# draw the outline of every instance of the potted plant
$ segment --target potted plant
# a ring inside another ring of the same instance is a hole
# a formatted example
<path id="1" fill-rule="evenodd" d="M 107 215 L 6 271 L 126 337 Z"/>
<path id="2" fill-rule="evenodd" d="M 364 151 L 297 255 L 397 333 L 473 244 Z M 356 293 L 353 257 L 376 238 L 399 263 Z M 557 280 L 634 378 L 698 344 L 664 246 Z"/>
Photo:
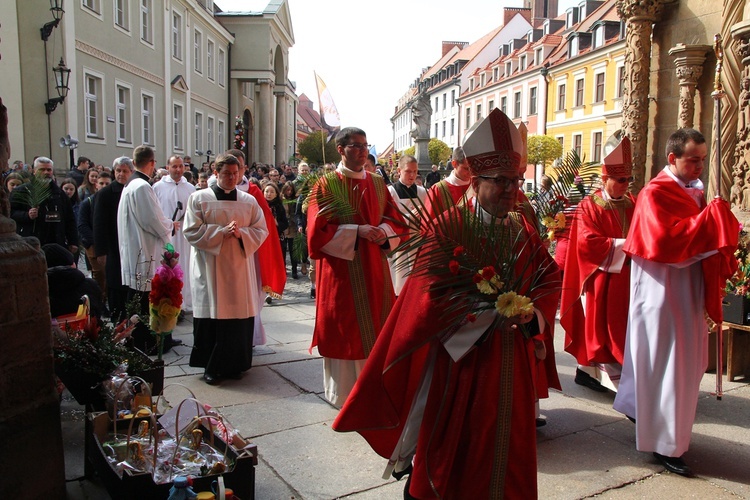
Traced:
<path id="1" fill-rule="evenodd" d="M 725 289 L 726 295 L 722 301 L 724 321 L 732 323 L 745 325 L 750 324 L 750 233 L 742 226 L 739 235 L 738 249 L 735 252 L 735 256 L 738 266 L 737 270 L 733 276 L 727 281 Z"/>

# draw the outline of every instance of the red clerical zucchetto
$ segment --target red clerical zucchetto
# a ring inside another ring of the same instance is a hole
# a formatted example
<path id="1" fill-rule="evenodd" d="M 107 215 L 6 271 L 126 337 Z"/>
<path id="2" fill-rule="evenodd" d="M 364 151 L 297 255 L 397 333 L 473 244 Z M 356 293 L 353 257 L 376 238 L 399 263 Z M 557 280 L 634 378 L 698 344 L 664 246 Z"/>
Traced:
<path id="1" fill-rule="evenodd" d="M 611 177 L 619 178 L 630 177 L 632 172 L 632 151 L 630 139 L 625 135 L 620 143 L 603 160 L 602 171 L 603 175 L 607 175 Z"/>
<path id="2" fill-rule="evenodd" d="M 463 148 L 473 175 L 494 176 L 502 173 L 517 177 L 521 160 L 525 153 L 524 144 L 518 130 L 514 124 L 503 112 L 496 108 L 477 124 L 464 142 Z"/>

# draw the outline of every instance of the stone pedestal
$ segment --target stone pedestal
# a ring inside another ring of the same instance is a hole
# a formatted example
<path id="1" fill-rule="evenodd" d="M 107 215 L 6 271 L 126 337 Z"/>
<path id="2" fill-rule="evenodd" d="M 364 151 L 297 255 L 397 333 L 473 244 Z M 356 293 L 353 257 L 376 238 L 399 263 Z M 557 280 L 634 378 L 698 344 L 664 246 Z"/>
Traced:
<path id="1" fill-rule="evenodd" d="M 419 138 L 415 140 L 415 156 L 418 163 L 418 167 L 419 171 L 429 171 L 431 168 L 431 160 L 430 162 L 428 147 L 430 140 L 429 138 Z"/>
<path id="2" fill-rule="evenodd" d="M 703 65 L 705 61 L 707 53 L 713 49 L 708 45 L 688 45 L 680 43 L 669 50 L 669 54 L 674 58 L 676 73 L 680 87 L 680 102 L 677 128 L 693 128 L 694 123 L 695 105 L 694 101 L 697 83 L 703 73 Z"/>
<path id="3" fill-rule="evenodd" d="M 66 498 L 59 398 L 55 391 L 49 305 L 47 295 L 46 263 L 36 238 L 21 239 L 15 232 L 15 222 L 0 214 L 0 291 L 0 355 L 0 429 L 2 433 L 0 449 L 0 490 L 6 498 Z"/>

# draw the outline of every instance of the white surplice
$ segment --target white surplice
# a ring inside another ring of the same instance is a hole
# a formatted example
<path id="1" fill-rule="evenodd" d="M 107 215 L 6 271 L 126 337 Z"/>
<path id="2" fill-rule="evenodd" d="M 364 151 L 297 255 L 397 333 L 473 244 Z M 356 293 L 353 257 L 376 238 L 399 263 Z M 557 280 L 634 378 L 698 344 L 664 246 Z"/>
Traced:
<path id="1" fill-rule="evenodd" d="M 165 176 L 158 182 L 154 184 L 153 188 L 165 216 L 174 218 L 178 221 L 183 222 L 189 196 L 196 191 L 195 187 L 182 176 L 177 183 L 169 176 Z M 172 243 L 175 249 L 180 255 L 179 262 L 184 274 L 183 281 L 183 304 L 182 309 L 186 312 L 192 312 L 192 295 L 190 289 L 190 246 L 184 236 L 181 223 L 172 238 Z M 178 211 L 177 206 L 178 201 L 182 204 L 182 209 Z"/>
<path id="2" fill-rule="evenodd" d="M 257 303 L 257 281 L 254 254 L 268 234 L 263 213 L 253 196 L 237 190 L 237 201 L 218 201 L 213 190 L 209 188 L 197 191 L 190 196 L 184 221 L 183 232 L 188 242 L 192 245 L 191 258 L 193 306 L 193 315 L 197 318 L 226 319 L 243 319 L 256 316 L 260 313 Z M 233 220 L 237 221 L 242 238 L 225 237 L 225 226 Z"/>
<path id="3" fill-rule="evenodd" d="M 395 296 L 399 295 L 406 281 L 411 267 L 404 264 L 409 258 L 413 258 L 413 252 L 410 255 L 403 252 L 399 252 L 393 254 L 388 260 Z M 408 217 L 410 213 L 415 214 L 424 207 L 427 195 L 426 189 L 421 186 L 417 186 L 417 194 L 418 202 L 411 198 L 400 198 L 392 183 L 388 188 L 401 213 Z"/>

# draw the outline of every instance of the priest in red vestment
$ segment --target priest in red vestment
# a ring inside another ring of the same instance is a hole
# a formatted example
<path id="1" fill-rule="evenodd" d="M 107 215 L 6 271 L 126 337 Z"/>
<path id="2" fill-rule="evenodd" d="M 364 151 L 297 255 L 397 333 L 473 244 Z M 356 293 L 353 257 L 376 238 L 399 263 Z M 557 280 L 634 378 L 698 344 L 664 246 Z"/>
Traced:
<path id="1" fill-rule="evenodd" d="M 536 434 L 534 420 L 536 357 L 534 341 L 550 334 L 559 297 L 559 271 L 533 228 L 515 210 L 521 142 L 515 125 L 497 108 L 490 113 L 463 145 L 472 169 L 472 188 L 466 201 L 439 215 L 418 237 L 425 243 L 416 259 L 413 270 L 352 393 L 332 426 L 337 431 L 358 431 L 378 454 L 389 460 L 385 475 L 400 477 L 408 472 L 404 498 L 537 498 Z M 519 301 L 534 301 L 525 309 L 500 307 L 511 294 Z M 514 292 L 504 292 L 509 283 Z"/>
<path id="2" fill-rule="evenodd" d="M 701 381 L 708 363 L 707 344 L 708 329 L 704 314 L 718 322 L 722 320 L 721 299 L 726 282 L 738 267 L 734 255 L 738 242 L 739 224 L 726 201 L 717 197 L 706 203 L 700 177 L 709 151 L 703 135 L 695 129 L 680 129 L 668 138 L 666 150 L 668 164 L 640 193 L 624 249 L 631 260 L 630 305 L 621 380 L 613 408 L 636 420 L 636 446 L 639 451 L 651 452 L 668 471 L 689 476 L 693 473 L 682 457 L 689 447 Z"/>
<path id="3" fill-rule="evenodd" d="M 451 162 L 453 168 L 450 174 L 444 179 L 430 187 L 425 204 L 425 208 L 429 214 L 433 217 L 443 212 L 460 201 L 469 187 L 471 176 L 469 165 L 463 147 L 457 146 L 453 152 Z"/>
<path id="4" fill-rule="evenodd" d="M 363 169 L 369 152 L 365 131 L 349 126 L 341 130 L 336 137 L 337 149 L 341 156 L 341 162 L 335 171 L 325 175 L 313 187 L 309 199 L 307 232 L 309 256 L 319 261 L 316 265 L 316 317 L 311 349 L 316 346 L 324 361 L 324 382 L 326 398 L 334 405 L 340 407 L 347 397 L 370 352 L 395 300 L 386 253 L 397 248 L 405 223 L 382 178 Z"/>
<path id="5" fill-rule="evenodd" d="M 576 358 L 579 365 L 574 382 L 600 392 L 606 392 L 608 388 L 616 390 L 620 378 L 626 334 L 630 287 L 630 263 L 625 254 L 623 248 L 635 207 L 635 198 L 627 192 L 629 183 L 633 181 L 631 144 L 628 137 L 624 137 L 618 146 L 603 159 L 602 172 L 603 187 L 581 201 L 572 220 L 569 238 L 569 247 L 565 267 L 561 305 L 561 324 L 566 331 L 565 350 Z"/>

